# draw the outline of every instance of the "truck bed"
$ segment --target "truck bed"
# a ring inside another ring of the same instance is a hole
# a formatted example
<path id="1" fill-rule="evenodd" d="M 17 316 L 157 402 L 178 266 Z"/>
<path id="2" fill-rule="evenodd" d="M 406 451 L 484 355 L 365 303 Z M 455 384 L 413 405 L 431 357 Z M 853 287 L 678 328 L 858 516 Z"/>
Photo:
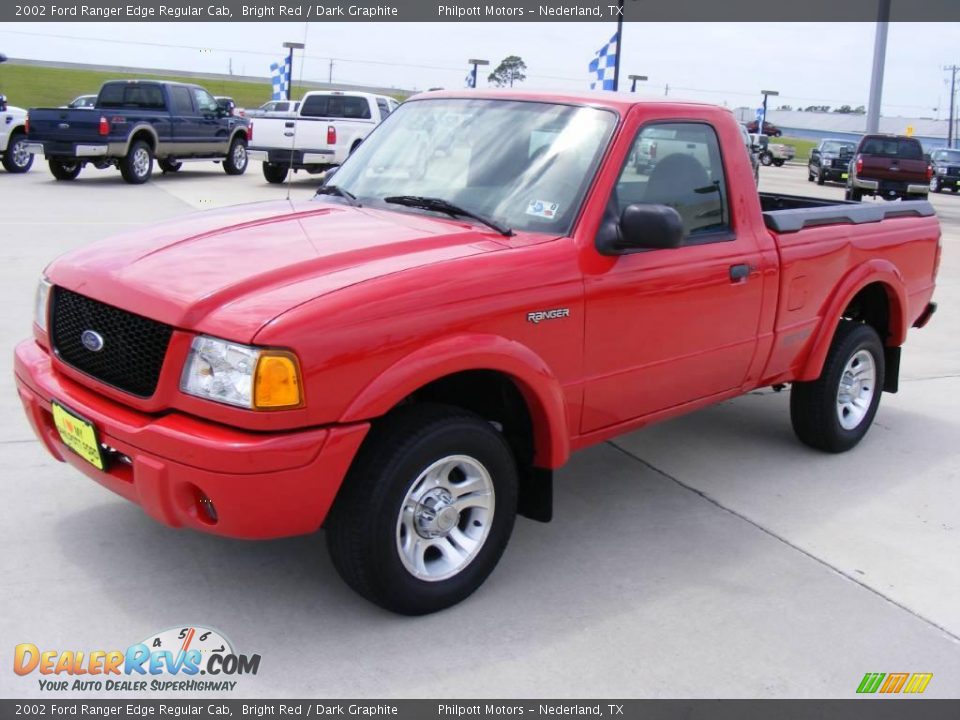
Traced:
<path id="1" fill-rule="evenodd" d="M 808 227 L 836 224 L 859 224 L 879 222 L 887 218 L 911 216 L 916 217 L 926 217 L 934 215 L 934 209 L 927 200 L 916 200 L 886 203 L 839 202 L 815 198 L 760 192 L 760 199 L 764 222 L 767 228 L 781 234 L 796 232 Z"/>

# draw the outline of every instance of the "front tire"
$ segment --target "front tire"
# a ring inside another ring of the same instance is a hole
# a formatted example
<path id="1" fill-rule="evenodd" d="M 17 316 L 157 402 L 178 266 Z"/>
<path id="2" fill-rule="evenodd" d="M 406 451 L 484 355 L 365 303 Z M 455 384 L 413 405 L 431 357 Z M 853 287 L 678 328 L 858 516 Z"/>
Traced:
<path id="1" fill-rule="evenodd" d="M 816 179 L 817 185 L 821 185 L 820 186 L 824 185 L 825 181 L 825 174 L 822 169 L 821 169 L 818 174 Z"/>
<path id="2" fill-rule="evenodd" d="M 936 193 L 941 193 L 943 189 L 939 182 L 939 179 L 934 175 L 931 179 L 929 185 L 929 191 Z"/>
<path id="3" fill-rule="evenodd" d="M 810 382 L 797 382 L 792 385 L 790 400 L 791 421 L 797 437 L 810 447 L 833 453 L 845 452 L 858 444 L 869 430 L 878 407 L 883 386 L 885 369 L 883 347 L 879 336 L 872 326 L 848 320 L 842 320 L 836 331 L 819 378 Z"/>
<path id="4" fill-rule="evenodd" d="M 27 137 L 23 133 L 18 131 L 13 134 L 9 139 L 7 147 L 2 159 L 2 164 L 6 171 L 11 173 L 18 174 L 28 172 L 33 163 L 34 156 L 26 150 Z"/>
<path id="5" fill-rule="evenodd" d="M 119 168 L 124 181 L 130 184 L 142 184 L 148 181 L 152 175 L 153 165 L 153 153 L 149 145 L 144 140 L 135 140 L 131 145 L 126 156 L 119 161 Z"/>
<path id="6" fill-rule="evenodd" d="M 265 162 L 262 165 L 262 172 L 265 179 L 272 184 L 282 184 L 286 179 L 288 172 L 288 168 L 284 166 Z"/>
<path id="7" fill-rule="evenodd" d="M 388 610 L 407 615 L 420 615 L 448 608 L 472 594 L 492 572 L 509 540 L 516 514 L 518 477 L 514 457 L 504 438 L 490 424 L 474 414 L 444 405 L 425 404 L 403 407 L 374 426 L 345 481 L 326 525 L 328 547 L 334 566 L 345 581 L 362 596 Z"/>
<path id="8" fill-rule="evenodd" d="M 78 160 L 67 160 L 55 158 L 49 158 L 48 165 L 52 175 L 59 181 L 71 181 L 77 178 L 82 168 L 82 163 Z"/>
<path id="9" fill-rule="evenodd" d="M 227 156 L 223 162 L 223 168 L 227 175 L 240 175 L 244 173 L 248 165 L 247 146 L 246 140 L 238 136 L 233 139 L 230 145 Z"/>
<path id="10" fill-rule="evenodd" d="M 767 152 L 761 154 L 760 159 L 761 164 L 768 167 L 773 164 L 773 157 L 771 153 Z"/>

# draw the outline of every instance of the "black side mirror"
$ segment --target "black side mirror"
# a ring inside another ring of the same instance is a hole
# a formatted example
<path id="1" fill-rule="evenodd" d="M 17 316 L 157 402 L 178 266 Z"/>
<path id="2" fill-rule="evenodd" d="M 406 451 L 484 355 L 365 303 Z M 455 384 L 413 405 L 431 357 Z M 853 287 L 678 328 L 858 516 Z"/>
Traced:
<path id="1" fill-rule="evenodd" d="M 818 156 L 821 154 L 820 150 L 816 148 L 815 148 L 810 151 L 810 153 L 811 157 Z"/>
<path id="2" fill-rule="evenodd" d="M 682 219 L 676 210 L 666 205 L 642 204 L 632 204 L 623 209 L 618 223 L 610 222 L 604 225 L 598 234 L 596 245 L 599 252 L 604 255 L 617 255 L 628 254 L 644 250 L 676 248 L 681 245 L 684 237 L 684 231 Z"/>

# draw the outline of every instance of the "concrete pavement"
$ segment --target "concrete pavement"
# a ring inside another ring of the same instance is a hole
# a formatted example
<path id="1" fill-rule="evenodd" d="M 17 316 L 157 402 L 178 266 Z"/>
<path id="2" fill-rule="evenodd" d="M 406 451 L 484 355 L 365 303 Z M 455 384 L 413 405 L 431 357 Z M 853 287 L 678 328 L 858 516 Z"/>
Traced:
<path id="1" fill-rule="evenodd" d="M 9 671 L 13 645 L 22 641 L 57 649 L 121 648 L 167 627 L 201 623 L 222 630 L 241 652 L 262 654 L 261 672 L 240 682 L 236 697 L 852 697 L 865 672 L 933 672 L 926 696 L 960 698 L 960 499 L 957 401 L 960 397 L 960 253 L 960 195 L 932 197 L 944 223 L 944 254 L 937 296 L 941 309 L 928 329 L 912 332 L 904 353 L 901 393 L 884 396 L 875 426 L 859 448 L 843 456 L 824 456 L 798 444 L 790 431 L 787 394 L 764 390 L 580 453 L 557 476 L 555 521 L 546 526 L 521 519 L 499 568 L 475 596 L 449 611 L 419 619 L 394 617 L 362 601 L 340 582 L 327 557 L 322 535 L 256 544 L 167 529 L 43 452 L 23 419 L 11 377 L 11 347 L 29 332 L 34 285 L 41 268 L 56 255 L 123 228 L 220 205 L 284 197 L 286 188 L 265 184 L 255 163 L 244 177 L 231 178 L 214 165 L 195 165 L 141 187 L 125 186 L 115 171 L 85 171 L 76 183 L 55 183 L 42 164 L 20 177 L 0 173 L 4 245 L 0 265 L 0 444 L 4 461 L 0 532 L 0 637 L 7 670 L 0 672 L 0 697 L 42 696 L 35 677 L 19 678 Z M 807 184 L 803 168 L 762 168 L 762 189 L 841 198 L 841 187 Z M 318 180 L 300 174 L 290 191 L 305 196 Z"/>

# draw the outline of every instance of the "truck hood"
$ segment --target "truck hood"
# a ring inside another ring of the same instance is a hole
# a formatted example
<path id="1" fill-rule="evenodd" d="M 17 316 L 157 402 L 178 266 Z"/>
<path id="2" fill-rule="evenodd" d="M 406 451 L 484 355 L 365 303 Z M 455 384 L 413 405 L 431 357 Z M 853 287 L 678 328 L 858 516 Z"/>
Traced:
<path id="1" fill-rule="evenodd" d="M 100 301 L 183 329 L 216 334 L 237 341 L 250 342 L 258 330 L 273 318 L 302 303 L 353 284 L 418 267 L 505 248 L 494 232 L 457 221 L 315 200 L 297 203 L 283 201 L 260 203 L 198 213 L 154 226 L 138 228 L 64 255 L 47 269 L 51 282 Z"/>

